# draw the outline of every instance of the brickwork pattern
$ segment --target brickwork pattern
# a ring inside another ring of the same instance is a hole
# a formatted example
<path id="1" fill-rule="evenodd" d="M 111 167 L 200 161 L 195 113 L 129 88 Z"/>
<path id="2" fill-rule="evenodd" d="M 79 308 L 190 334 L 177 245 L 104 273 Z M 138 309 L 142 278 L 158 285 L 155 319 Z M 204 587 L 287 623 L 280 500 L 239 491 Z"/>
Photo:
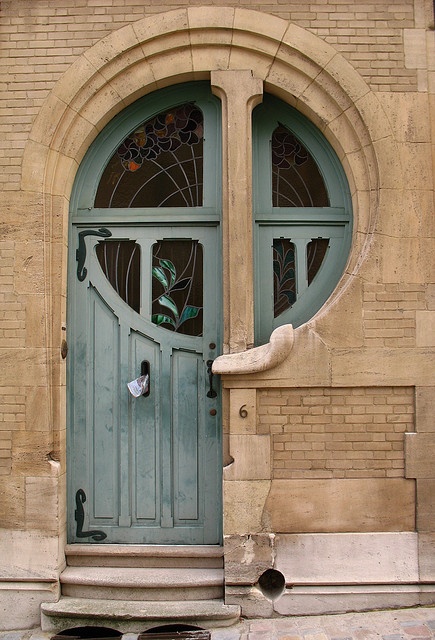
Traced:
<path id="1" fill-rule="evenodd" d="M 0 179 L 3 189 L 18 190 L 22 152 L 33 121 L 46 97 L 58 79 L 82 53 L 102 38 L 127 24 L 157 13 L 198 4 L 195 0 L 176 0 L 145 3 L 141 0 L 8 0 L 1 2 L 0 19 L 0 36 L 2 43 L 2 54 L 0 58 L 0 161 L 2 168 Z M 346 0 L 320 0 L 306 4 L 300 0 L 271 0 L 268 4 L 261 0 L 213 0 L 212 5 L 229 5 L 263 11 L 291 21 L 324 39 L 342 53 L 367 81 L 374 91 L 417 91 L 417 70 L 405 68 L 403 30 L 415 28 L 414 0 L 350 2 Z"/>
<path id="2" fill-rule="evenodd" d="M 25 308 L 23 303 L 14 292 L 14 243 L 3 241 L 0 250 L 0 347 L 23 347 L 25 342 Z M 11 467 L 12 435 L 15 430 L 24 428 L 25 412 L 24 400 L 19 394 L 18 384 L 16 388 L 2 387 L 0 398 L 0 475 L 7 475 L 11 473 Z"/>
<path id="3" fill-rule="evenodd" d="M 354 388 L 329 388 L 273 389 L 259 392 L 258 407 L 258 428 L 260 432 L 272 434 L 272 461 L 274 478 L 302 478 L 306 479 L 339 478 L 387 478 L 404 477 L 404 432 L 414 431 L 414 391 L 412 387 L 358 387 Z"/>
<path id="4" fill-rule="evenodd" d="M 416 311 L 427 309 L 426 286 L 422 284 L 377 284 L 365 283 L 363 297 L 363 325 L 365 344 L 370 347 L 416 347 Z"/>

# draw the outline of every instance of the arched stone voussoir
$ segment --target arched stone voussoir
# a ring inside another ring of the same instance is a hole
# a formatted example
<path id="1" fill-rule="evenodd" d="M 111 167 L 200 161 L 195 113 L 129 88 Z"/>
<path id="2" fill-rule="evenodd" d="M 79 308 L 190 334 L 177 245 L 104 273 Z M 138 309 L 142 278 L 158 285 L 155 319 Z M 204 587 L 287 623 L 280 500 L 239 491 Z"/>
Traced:
<path id="1" fill-rule="evenodd" d="M 372 140 L 370 126 L 375 120 L 367 114 L 369 87 L 357 72 L 333 47 L 316 36 L 285 20 L 250 9 L 221 7 L 188 7 L 143 18 L 112 33 L 83 53 L 58 82 L 44 104 L 32 128 L 30 139 L 62 154 L 76 154 L 75 159 L 79 162 L 84 150 L 78 140 L 83 134 L 84 120 L 91 126 L 84 136 L 87 145 L 114 115 L 136 99 L 158 88 L 184 81 L 205 78 L 211 71 L 237 68 L 250 69 L 262 80 L 271 92 L 299 108 L 326 132 L 328 128 L 331 136 L 331 123 L 340 118 L 348 123 L 348 135 L 355 138 L 346 149 L 369 148 Z M 27 154 L 24 159 L 32 157 L 32 167 L 23 162 L 23 185 L 27 182 L 27 172 L 32 173 L 32 183 L 39 183 L 36 174 L 40 172 L 39 181 L 45 192 L 50 193 L 50 181 L 55 179 L 56 163 L 50 162 L 51 171 L 47 172 L 43 162 L 35 164 L 34 154 Z M 358 110 L 358 100 L 365 106 L 364 119 Z M 343 148 L 338 138 L 334 145 L 339 152 Z M 201 64 L 202 50 L 207 64 Z M 384 131 L 390 129 L 386 119 Z M 377 180 L 370 180 L 373 188 Z M 346 118 L 341 116 L 347 110 Z"/>

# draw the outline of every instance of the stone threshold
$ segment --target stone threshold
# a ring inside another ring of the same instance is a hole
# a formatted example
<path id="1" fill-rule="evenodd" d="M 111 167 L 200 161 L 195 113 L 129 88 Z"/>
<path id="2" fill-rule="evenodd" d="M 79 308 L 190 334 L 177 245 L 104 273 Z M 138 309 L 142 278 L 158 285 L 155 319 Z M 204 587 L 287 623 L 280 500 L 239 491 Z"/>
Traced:
<path id="1" fill-rule="evenodd" d="M 99 544 L 68 544 L 65 548 L 65 555 L 98 556 L 124 556 L 133 557 L 137 556 L 160 557 L 188 557 L 213 557 L 218 558 L 223 557 L 223 547 L 218 545 L 145 545 Z"/>
<path id="2" fill-rule="evenodd" d="M 226 605 L 222 600 L 198 601 L 179 601 L 165 602 L 153 601 L 149 602 L 139 601 L 102 600 L 82 598 L 61 597 L 57 603 L 41 603 L 41 627 L 43 631 L 57 631 L 84 626 L 102 626 L 116 629 L 123 633 L 139 633 L 157 625 L 184 623 L 204 628 L 227 627 L 239 622 L 241 611 L 239 605 Z"/>

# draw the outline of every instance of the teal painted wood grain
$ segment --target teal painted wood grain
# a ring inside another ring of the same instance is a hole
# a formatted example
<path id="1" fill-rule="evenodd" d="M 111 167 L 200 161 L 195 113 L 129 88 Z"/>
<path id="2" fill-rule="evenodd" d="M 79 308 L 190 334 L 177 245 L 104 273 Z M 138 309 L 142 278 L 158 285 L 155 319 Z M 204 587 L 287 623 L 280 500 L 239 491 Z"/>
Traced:
<path id="1" fill-rule="evenodd" d="M 71 202 L 68 302 L 68 537 L 70 542 L 93 542 L 76 538 L 74 515 L 76 490 L 83 489 L 86 493 L 84 530 L 99 529 L 107 534 L 106 543 L 193 544 L 220 544 L 222 539 L 222 453 L 220 392 L 215 400 L 207 399 L 208 381 L 205 362 L 219 355 L 221 342 L 222 302 L 221 228 L 220 105 L 205 83 L 193 83 L 173 90 L 164 90 L 135 103 L 112 121 L 91 147 L 79 170 Z M 102 169 L 121 140 L 140 123 L 165 108 L 189 100 L 198 100 L 205 117 L 204 169 L 205 176 L 204 207 L 182 210 L 178 216 L 170 209 L 121 210 L 93 208 L 93 199 Z M 195 239 L 202 245 L 204 254 L 204 332 L 202 337 L 182 336 L 151 323 L 151 256 L 153 244 L 160 239 L 181 238 Z M 98 237 L 86 236 L 86 278 L 82 283 L 77 279 L 75 255 L 80 230 L 110 228 L 113 240 L 129 238 L 141 247 L 141 314 L 136 313 L 120 298 L 103 273 L 95 253 Z M 139 375 L 142 359 L 150 363 L 150 393 L 148 397 L 132 398 L 126 384 Z"/>

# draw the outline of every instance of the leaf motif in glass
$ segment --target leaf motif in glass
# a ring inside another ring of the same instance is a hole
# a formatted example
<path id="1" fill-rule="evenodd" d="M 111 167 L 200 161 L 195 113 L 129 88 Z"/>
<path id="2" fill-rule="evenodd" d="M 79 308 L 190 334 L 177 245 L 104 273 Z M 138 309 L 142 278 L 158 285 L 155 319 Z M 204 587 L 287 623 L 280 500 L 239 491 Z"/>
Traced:
<path id="1" fill-rule="evenodd" d="M 284 126 L 280 124 L 273 133 L 271 146 L 272 162 L 272 198 L 274 207 L 324 207 L 329 206 L 329 200 L 324 181 L 317 165 L 312 156 L 302 143 Z"/>
<path id="2" fill-rule="evenodd" d="M 296 300 L 296 284 L 295 261 L 295 245 L 288 239 L 279 238 L 273 240 L 272 254 L 273 258 L 274 305 L 274 318 L 276 318 L 286 310 L 290 308 Z"/>
<path id="3" fill-rule="evenodd" d="M 169 207 L 193 207 L 202 205 L 203 173 L 203 113 L 194 103 L 188 103 L 161 113 L 141 125 L 122 142 L 110 160 L 103 173 L 96 193 L 95 208 Z"/>
<path id="4" fill-rule="evenodd" d="M 152 322 L 167 329 L 186 335 L 197 336 L 202 336 L 203 298 L 203 257 L 202 246 L 196 240 L 182 239 L 175 240 L 160 240 L 153 246 L 152 285 Z"/>

